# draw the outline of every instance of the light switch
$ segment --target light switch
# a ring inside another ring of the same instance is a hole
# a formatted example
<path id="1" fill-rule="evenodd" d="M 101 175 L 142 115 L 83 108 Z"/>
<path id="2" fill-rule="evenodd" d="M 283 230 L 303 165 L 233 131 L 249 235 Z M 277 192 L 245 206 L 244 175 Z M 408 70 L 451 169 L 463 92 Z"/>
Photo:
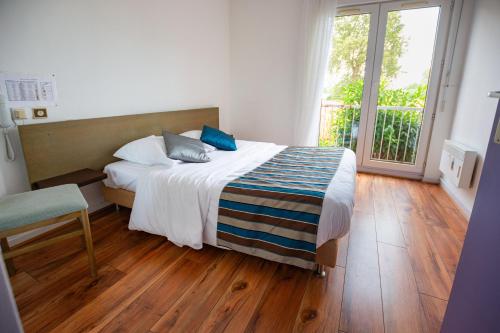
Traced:
<path id="1" fill-rule="evenodd" d="M 496 132 L 495 134 L 494 141 L 496 144 L 500 144 L 500 119 L 499 122 L 497 124 Z"/>

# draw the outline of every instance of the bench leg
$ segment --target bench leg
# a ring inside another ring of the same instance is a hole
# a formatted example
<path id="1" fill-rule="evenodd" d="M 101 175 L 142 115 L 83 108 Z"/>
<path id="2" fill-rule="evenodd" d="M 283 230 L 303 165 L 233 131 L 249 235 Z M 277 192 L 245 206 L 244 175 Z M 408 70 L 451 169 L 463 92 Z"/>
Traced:
<path id="1" fill-rule="evenodd" d="M 82 210 L 81 212 L 81 216 L 80 221 L 81 219 L 85 239 L 86 247 L 88 255 L 90 269 L 91 275 L 93 278 L 97 277 L 95 258 L 92 239 L 90 225 L 87 210 Z"/>
<path id="2" fill-rule="evenodd" d="M 81 243 L 82 248 L 86 248 L 86 240 L 84 232 L 79 238 Z M 83 226 L 82 218 L 80 217 L 79 217 L 76 219 L 77 223 L 78 223 Z"/>
<path id="3" fill-rule="evenodd" d="M 12 257 L 11 259 L 6 259 L 5 262 L 8 273 L 11 276 L 15 275 L 16 271 L 13 261 Z M 2 238 L 1 240 L 0 238 L 0 244 L 3 252 L 8 252 L 10 249 L 6 238 Z"/>

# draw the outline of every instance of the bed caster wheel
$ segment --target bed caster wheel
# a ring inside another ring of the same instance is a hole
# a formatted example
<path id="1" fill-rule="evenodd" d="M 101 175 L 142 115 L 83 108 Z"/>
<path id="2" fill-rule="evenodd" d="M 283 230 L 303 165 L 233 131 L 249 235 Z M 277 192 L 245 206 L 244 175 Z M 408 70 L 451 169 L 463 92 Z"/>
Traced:
<path id="1" fill-rule="evenodd" d="M 326 272 L 324 266 L 325 265 L 316 265 L 315 271 L 315 275 L 320 278 L 324 278 L 326 276 Z"/>

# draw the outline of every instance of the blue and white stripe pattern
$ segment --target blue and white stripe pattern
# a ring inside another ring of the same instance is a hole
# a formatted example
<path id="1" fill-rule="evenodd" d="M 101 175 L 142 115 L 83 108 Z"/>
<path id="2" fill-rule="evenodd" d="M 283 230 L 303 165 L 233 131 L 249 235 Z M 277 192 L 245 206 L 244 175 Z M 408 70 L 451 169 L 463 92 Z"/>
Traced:
<path id="1" fill-rule="evenodd" d="M 316 238 L 323 201 L 326 191 L 336 172 L 344 154 L 344 148 L 288 147 L 260 166 L 228 184 L 222 191 L 219 203 L 219 213 L 217 229 L 218 244 L 238 251 L 271 260 L 310 269 L 314 268 L 316 253 Z"/>

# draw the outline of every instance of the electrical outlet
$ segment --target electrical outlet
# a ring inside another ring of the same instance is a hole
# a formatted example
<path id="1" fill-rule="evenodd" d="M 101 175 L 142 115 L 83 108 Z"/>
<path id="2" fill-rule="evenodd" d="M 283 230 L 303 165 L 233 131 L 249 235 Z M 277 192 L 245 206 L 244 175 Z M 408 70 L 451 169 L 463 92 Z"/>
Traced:
<path id="1" fill-rule="evenodd" d="M 14 119 L 19 120 L 23 120 L 27 119 L 26 111 L 22 108 L 15 108 L 11 110 L 14 116 Z"/>
<path id="2" fill-rule="evenodd" d="M 33 119 L 41 119 L 46 118 L 48 117 L 47 108 L 34 108 L 32 109 L 33 113 Z"/>

